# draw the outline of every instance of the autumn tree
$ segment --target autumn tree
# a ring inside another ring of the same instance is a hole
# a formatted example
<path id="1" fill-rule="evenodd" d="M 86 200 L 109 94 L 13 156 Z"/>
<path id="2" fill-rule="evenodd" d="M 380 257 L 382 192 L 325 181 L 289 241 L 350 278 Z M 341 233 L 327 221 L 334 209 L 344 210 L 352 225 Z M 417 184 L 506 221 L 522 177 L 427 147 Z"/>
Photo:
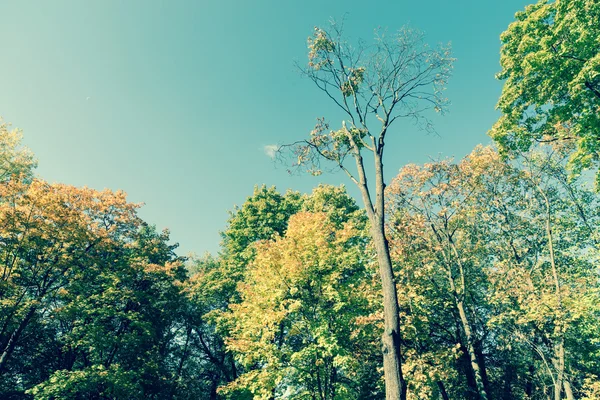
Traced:
<path id="1" fill-rule="evenodd" d="M 3 121 L 0 116 L 0 181 L 5 181 L 13 177 L 21 177 L 24 179 L 30 179 L 33 174 L 33 170 L 37 164 L 32 154 L 28 149 L 21 146 L 22 132 L 17 129 L 10 130 L 10 125 Z"/>
<path id="2" fill-rule="evenodd" d="M 597 231 L 598 199 L 582 181 L 569 177 L 563 153 L 547 146 L 547 151 L 524 154 L 520 162 L 504 160 L 494 149 L 479 147 L 457 164 L 449 160 L 405 167 L 390 187 L 389 195 L 390 207 L 394 217 L 389 220 L 392 254 L 403 266 L 399 278 L 407 288 L 400 301 L 416 332 L 407 334 L 407 371 L 415 376 L 410 383 L 422 392 L 434 392 L 436 382 L 425 378 L 432 376 L 444 385 L 448 397 L 523 398 L 576 398 L 586 391 L 592 393 L 597 380 L 597 342 L 593 338 L 598 328 Z M 446 358 L 443 368 L 432 356 L 451 357 L 453 339 L 459 361 L 465 357 L 468 363 L 455 363 L 455 374 L 447 368 L 453 364 Z M 416 363 L 425 373 L 412 372 Z M 460 380 L 467 383 L 466 390 L 461 388 Z"/>
<path id="3" fill-rule="evenodd" d="M 472 206 L 480 219 L 481 236 L 485 238 L 485 250 L 488 255 L 488 267 L 484 269 L 488 282 L 488 301 L 491 312 L 488 316 L 487 327 L 494 335 L 496 359 L 504 364 L 502 375 L 494 378 L 498 381 L 504 381 L 496 386 L 517 398 L 525 396 L 535 398 L 552 394 L 555 399 L 576 398 L 588 369 L 581 360 L 591 360 L 587 355 L 595 352 L 588 347 L 590 322 L 597 318 L 597 278 L 596 224 L 598 201 L 583 179 L 574 179 L 566 169 L 568 149 L 561 150 L 555 146 L 542 146 L 535 151 L 522 154 L 516 161 L 508 162 L 489 149 L 484 152 L 474 152 L 469 156 L 476 178 Z"/>
<path id="4" fill-rule="evenodd" d="M 179 328 L 182 308 L 181 283 L 186 277 L 181 259 L 174 254 L 175 246 L 169 244 L 168 232 L 159 233 L 139 219 L 136 213 L 137 205 L 128 203 L 123 192 L 99 191 L 60 184 L 51 184 L 35 179 L 30 184 L 21 180 L 12 180 L 0 185 L 0 253 L 2 258 L 0 288 L 0 396 L 4 398 L 23 398 L 25 392 L 37 399 L 60 398 L 165 398 L 173 396 L 176 388 L 185 392 L 187 388 L 178 385 L 176 372 L 179 359 Z"/>
<path id="5" fill-rule="evenodd" d="M 393 124 L 400 119 L 408 119 L 431 129 L 425 112 L 429 110 L 444 111 L 449 102 L 441 95 L 450 73 L 452 60 L 448 46 L 432 49 L 427 46 L 421 33 L 406 28 L 390 36 L 384 33 L 377 35 L 374 45 L 353 47 L 344 40 L 341 26 L 333 23 L 328 29 L 316 28 L 308 43 L 308 65 L 301 70 L 345 115 L 341 125 L 331 130 L 324 119 L 320 120 L 308 139 L 281 147 L 279 154 L 290 149 L 295 159 L 295 166 L 314 174 L 320 174 L 326 162 L 345 172 L 360 191 L 371 228 L 371 233 L 377 254 L 384 300 L 385 329 L 382 338 L 385 382 L 387 399 L 405 399 L 407 386 L 402 373 L 402 362 L 399 313 L 396 284 L 385 231 L 384 170 L 384 153 L 386 140 Z M 369 183 L 368 155 L 372 157 L 374 185 Z"/>
<path id="6" fill-rule="evenodd" d="M 360 233 L 365 220 L 359 217 L 349 221 L 349 214 L 339 228 L 325 212 L 300 212 L 291 217 L 285 236 L 262 242 L 257 247 L 257 256 L 250 266 L 244 283 L 240 285 L 242 301 L 231 306 L 232 311 L 227 317 L 233 321 L 227 344 L 248 370 L 224 390 L 244 388 L 252 392 L 255 399 L 269 399 L 283 396 L 298 399 L 358 399 L 365 390 L 363 385 L 374 388 L 379 377 L 368 374 L 369 348 L 359 347 L 362 328 L 359 321 L 370 313 L 368 300 L 361 294 L 360 288 L 370 281 L 364 249 L 366 237 Z M 369 390 L 370 398 L 378 398 L 377 393 Z"/>
<path id="7" fill-rule="evenodd" d="M 191 308 L 188 315 L 190 340 L 195 347 L 191 351 L 196 353 L 192 356 L 202 373 L 193 379 L 200 381 L 205 388 L 205 396 L 214 400 L 218 397 L 217 388 L 235 380 L 243 370 L 225 347 L 224 340 L 229 328 L 223 324 L 218 324 L 221 315 L 228 310 L 229 305 L 240 301 L 237 285 L 243 280 L 248 264 L 254 259 L 256 252 L 255 246 L 258 241 L 271 239 L 275 235 L 285 234 L 289 217 L 300 209 L 301 200 L 299 193 L 290 191 L 284 194 L 279 193 L 275 187 L 256 186 L 252 195 L 247 198 L 241 206 L 236 206 L 230 213 L 226 228 L 222 233 L 221 251 L 216 257 L 208 256 L 192 260 L 190 264 L 191 276 L 186 292 Z"/>
<path id="8" fill-rule="evenodd" d="M 2 283 L 4 303 L 2 318 L 2 354 L 0 358 L 0 374 L 5 371 L 12 354 L 29 325 L 48 306 L 48 302 L 69 281 L 69 277 L 89 262 L 88 253 L 97 247 L 110 243 L 116 233 L 113 226 L 115 219 L 132 218 L 133 206 L 126 204 L 121 194 L 97 193 L 90 190 L 73 188 L 63 185 L 49 185 L 41 181 L 35 181 L 30 185 L 17 181 L 12 181 L 1 186 L 0 220 L 2 229 L 3 254 Z"/>
<path id="9" fill-rule="evenodd" d="M 496 76 L 505 82 L 497 107 L 503 114 L 490 132 L 493 139 L 499 144 L 502 151 L 526 151 L 537 142 L 572 141 L 576 143 L 576 149 L 571 160 L 571 166 L 577 170 L 597 166 L 600 159 L 600 51 L 598 47 L 600 36 L 600 27 L 597 22 L 600 17 L 600 4 L 594 0 L 561 0 L 553 1 L 541 0 L 516 14 L 516 19 L 502 35 L 501 61 L 502 71 Z"/>
<path id="10" fill-rule="evenodd" d="M 485 362 L 481 349 L 485 334 L 480 321 L 485 321 L 486 317 L 484 296 L 488 292 L 485 274 L 486 253 L 477 208 L 473 207 L 473 194 L 477 192 L 476 180 L 473 175 L 475 164 L 486 155 L 477 150 L 461 163 L 454 163 L 450 160 L 428 163 L 422 166 L 410 165 L 403 167 L 390 186 L 388 195 L 393 216 L 390 220 L 390 225 L 393 247 L 403 264 L 417 263 L 419 271 L 411 272 L 417 276 L 424 274 L 431 279 L 432 286 L 428 289 L 442 298 L 448 310 L 455 316 L 454 324 L 460 328 L 457 336 L 460 352 L 464 355 L 468 388 L 467 392 L 470 398 L 485 399 L 490 398 L 488 379 Z M 440 301 L 425 298 L 425 302 Z"/>
<path id="11" fill-rule="evenodd" d="M 195 343 L 193 358 L 202 372 L 198 379 L 209 388 L 207 394 L 210 398 L 217 398 L 217 388 L 237 379 L 245 370 L 244 366 L 235 361 L 228 350 L 224 346 L 223 339 L 229 335 L 230 326 L 221 316 L 231 305 L 241 302 L 237 284 L 243 281 L 249 264 L 254 261 L 256 254 L 256 246 L 259 242 L 285 235 L 290 217 L 300 211 L 315 212 L 326 212 L 333 224 L 338 227 L 352 215 L 359 212 L 355 203 L 347 194 L 343 187 L 319 186 L 309 194 L 301 195 L 297 192 L 289 191 L 283 194 L 278 192 L 274 187 L 267 187 L 263 185 L 255 188 L 254 192 L 243 204 L 232 211 L 226 227 L 222 234 L 223 238 L 221 253 L 217 256 L 208 256 L 191 261 L 190 268 L 192 275 L 186 292 L 190 300 L 190 324 L 191 343 Z M 242 393 L 238 390 L 233 398 L 241 398 Z"/>
<path id="12" fill-rule="evenodd" d="M 521 200 L 521 212 L 514 210 L 510 220 L 521 220 L 521 240 L 528 240 L 526 246 L 515 246 L 511 272 L 521 275 L 524 281 L 518 287 L 505 275 L 501 285 L 504 290 L 497 293 L 501 298 L 507 295 L 512 296 L 512 307 L 503 315 L 518 316 L 516 327 L 527 327 L 542 334 L 538 336 L 529 334 L 529 343 L 543 362 L 538 370 L 542 379 L 552 383 L 554 399 L 574 399 L 577 391 L 582 384 L 583 365 L 580 351 L 588 352 L 585 337 L 589 337 L 583 328 L 598 317 L 597 244 L 597 198 L 581 179 L 572 179 L 565 168 L 565 154 L 546 145 L 544 151 L 523 154 L 519 171 L 520 185 L 526 197 Z M 521 338 L 527 340 L 528 336 L 521 330 Z M 507 272 L 505 268 L 498 268 L 495 273 L 502 271 Z"/>
<path id="13" fill-rule="evenodd" d="M 4 399 L 185 399 L 208 398 L 218 385 L 233 380 L 234 375 L 222 380 L 230 368 L 236 370 L 229 354 L 222 363 L 215 362 L 224 352 L 211 353 L 212 348 L 223 349 L 221 336 L 208 334 L 203 318 L 210 309 L 226 308 L 235 291 L 236 279 L 241 279 L 244 264 L 251 256 L 242 243 L 246 234 L 254 240 L 271 237 L 266 223 L 255 236 L 238 224 L 230 242 L 241 244 L 230 248 L 241 262 L 237 268 L 227 268 L 207 282 L 215 287 L 206 291 L 194 291 L 195 283 L 188 280 L 183 258 L 175 254 L 176 245 L 170 243 L 168 231 L 159 232 L 137 216 L 138 205 L 128 203 L 124 192 L 100 191 L 61 184 L 50 184 L 33 177 L 34 160 L 32 155 L 20 145 L 21 133 L 2 123 L 0 127 L 0 277 L 0 397 Z M 257 199 L 258 215 L 273 215 L 266 212 L 269 207 L 277 208 L 277 200 L 262 209 Z M 273 229 L 285 229 L 288 217 L 284 217 Z M 251 229 L 257 219 L 246 218 L 246 228 Z M 266 192 L 264 198 L 278 197 Z"/>

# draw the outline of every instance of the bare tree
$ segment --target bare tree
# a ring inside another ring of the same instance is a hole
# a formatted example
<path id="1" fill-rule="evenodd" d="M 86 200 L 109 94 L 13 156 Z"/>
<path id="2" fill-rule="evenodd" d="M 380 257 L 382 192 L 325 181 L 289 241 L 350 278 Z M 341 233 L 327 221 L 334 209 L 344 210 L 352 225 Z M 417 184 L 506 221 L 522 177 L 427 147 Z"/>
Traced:
<path id="1" fill-rule="evenodd" d="M 320 119 L 308 139 L 279 147 L 279 154 L 294 155 L 293 167 L 305 170 L 316 175 L 321 174 L 327 160 L 333 167 L 342 169 L 359 188 L 370 223 L 370 228 L 378 259 L 384 302 L 384 332 L 382 336 L 386 400 L 406 399 L 407 386 L 402 371 L 400 324 L 397 291 L 385 229 L 384 172 L 383 160 L 386 138 L 393 123 L 399 119 L 410 119 L 426 130 L 432 130 L 430 122 L 425 114 L 430 109 L 443 113 L 449 102 L 441 95 L 451 71 L 452 63 L 449 46 L 433 49 L 427 46 L 421 33 L 405 28 L 393 35 L 377 33 L 375 43 L 369 46 L 361 43 L 355 49 L 343 39 L 343 26 L 332 22 L 328 29 L 317 28 L 308 40 L 308 64 L 300 70 L 347 115 L 338 130 L 331 130 L 325 119 Z M 365 155 L 374 161 L 374 187 L 369 184 Z"/>

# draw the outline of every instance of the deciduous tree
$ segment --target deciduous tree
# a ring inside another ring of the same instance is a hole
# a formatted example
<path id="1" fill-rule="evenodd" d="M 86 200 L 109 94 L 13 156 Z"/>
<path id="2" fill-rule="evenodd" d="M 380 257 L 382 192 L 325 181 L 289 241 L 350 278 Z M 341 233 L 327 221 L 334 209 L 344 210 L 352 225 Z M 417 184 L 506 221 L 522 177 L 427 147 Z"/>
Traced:
<path id="1" fill-rule="evenodd" d="M 364 385 L 374 386 L 364 368 L 369 359 L 368 349 L 358 347 L 361 328 L 359 318 L 369 315 L 368 302 L 361 294 L 360 287 L 369 281 L 369 272 L 365 267 L 365 237 L 360 235 L 360 221 L 347 221 L 338 229 L 326 213 L 300 212 L 291 217 L 285 236 L 262 242 L 257 248 L 257 256 L 248 269 L 246 279 L 240 286 L 242 301 L 231 306 L 232 312 L 226 317 L 232 319 L 230 335 L 227 339 L 228 346 L 248 370 L 225 390 L 244 388 L 252 392 L 255 399 L 269 399 L 283 397 L 298 399 L 359 399 Z M 377 393 L 371 393 L 371 398 L 377 398 Z"/>
<path id="2" fill-rule="evenodd" d="M 503 151 L 527 151 L 535 142 L 573 141 L 577 145 L 570 164 L 577 170 L 597 166 L 600 160 L 600 51 L 598 44 L 600 37 L 600 3 L 595 0 L 541 0 L 516 14 L 516 19 L 502 35 L 501 61 L 502 71 L 496 76 L 505 81 L 498 105 L 502 115 L 490 133 Z"/>
<path id="3" fill-rule="evenodd" d="M 13 177 L 19 177 L 23 179 L 31 179 L 33 173 L 33 169 L 36 167 L 37 163 L 33 155 L 28 149 L 21 146 L 22 132 L 17 129 L 10 130 L 10 124 L 5 123 L 0 116 L 0 181 L 5 181 Z"/>
<path id="4" fill-rule="evenodd" d="M 359 188 L 369 221 L 378 259 L 383 295 L 385 327 L 382 339 L 386 397 L 391 400 L 405 399 L 407 387 L 402 373 L 400 323 L 396 284 L 385 231 L 384 170 L 384 151 L 388 134 L 392 134 L 392 125 L 399 119 L 409 119 L 427 128 L 431 127 L 424 111 L 431 109 L 444 112 L 448 101 L 441 95 L 452 65 L 449 48 L 430 49 L 424 42 L 422 34 L 410 29 L 403 29 L 392 35 L 380 34 L 373 45 L 354 48 L 347 43 L 342 33 L 342 27 L 333 23 L 329 29 L 315 28 L 314 34 L 308 40 L 308 65 L 301 70 L 343 112 L 345 120 L 331 131 L 324 119 L 320 120 L 307 140 L 281 147 L 279 152 L 290 148 L 295 158 L 294 165 L 313 174 L 320 174 L 326 162 L 331 162 L 335 169 L 342 169 Z M 374 185 L 368 183 L 367 154 L 372 156 Z"/>

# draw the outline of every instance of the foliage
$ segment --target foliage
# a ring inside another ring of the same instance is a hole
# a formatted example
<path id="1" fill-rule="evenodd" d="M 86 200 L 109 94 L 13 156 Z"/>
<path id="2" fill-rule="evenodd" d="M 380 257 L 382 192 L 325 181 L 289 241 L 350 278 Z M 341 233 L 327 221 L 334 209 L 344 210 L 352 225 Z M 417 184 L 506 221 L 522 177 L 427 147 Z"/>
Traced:
<path id="1" fill-rule="evenodd" d="M 4 182 L 8 180 L 12 177 L 21 177 L 21 179 L 30 179 L 37 164 L 31 152 L 27 149 L 20 146 L 22 136 L 22 132 L 17 129 L 9 130 L 10 125 L 6 123 L 0 117 L 0 181 Z"/>
<path id="2" fill-rule="evenodd" d="M 174 334 L 180 319 L 182 303 L 180 284 L 186 277 L 182 262 L 173 252 L 175 246 L 168 245 L 168 232 L 158 233 L 136 217 L 136 205 L 126 202 L 124 193 L 78 188 L 60 184 L 51 184 L 35 179 L 30 183 L 14 180 L 1 185 L 0 217 L 2 264 L 0 323 L 2 327 L 0 334 L 1 353 L 0 362 L 1 386 L 17 392 L 27 389 L 36 398 L 146 398 L 170 396 L 176 387 L 167 384 L 176 374 L 173 361 L 167 354 L 178 346 Z"/>
<path id="3" fill-rule="evenodd" d="M 399 301 L 405 311 L 406 339 L 411 341 L 406 364 L 410 384 L 415 393 L 434 393 L 441 380 L 450 397 L 476 397 L 478 379 L 488 399 L 506 395 L 510 398 L 546 398 L 549 386 L 556 395 L 576 396 L 583 389 L 586 376 L 597 374 L 595 337 L 598 327 L 599 288 L 596 246 L 598 205 L 595 195 L 580 182 L 569 179 L 562 154 L 554 151 L 531 153 L 519 163 L 508 164 L 491 148 L 477 148 L 458 164 L 448 160 L 403 168 L 388 192 L 392 217 L 390 221 L 392 255 L 403 267 L 399 275 L 403 288 Z M 419 361 L 424 375 L 411 374 L 409 367 Z M 454 349 L 456 362 L 450 363 Z"/>
<path id="4" fill-rule="evenodd" d="M 377 34 L 374 46 L 364 46 L 362 42 L 355 49 L 345 41 L 342 26 L 332 22 L 329 29 L 315 28 L 313 36 L 308 39 L 308 65 L 301 71 L 342 111 L 345 118 L 338 129 L 330 129 L 324 118 L 320 119 L 308 139 L 279 147 L 279 154 L 288 149 L 294 157 L 293 167 L 317 175 L 321 174 L 323 164 L 330 163 L 335 170 L 342 169 L 359 189 L 370 225 L 371 235 L 377 256 L 383 297 L 384 333 L 382 337 L 382 350 L 387 398 L 406 400 L 407 384 L 403 377 L 398 296 L 385 228 L 385 206 L 384 195 L 385 185 L 383 160 L 386 138 L 394 122 L 399 119 L 408 119 L 428 130 L 432 130 L 426 111 L 443 112 L 449 103 L 442 94 L 450 74 L 453 61 L 449 46 L 432 49 L 425 43 L 422 33 L 406 28 L 389 37 L 384 33 Z M 365 156 L 372 156 L 374 171 L 374 187 L 369 185 L 365 165 Z M 353 161 L 355 169 L 349 166 Z"/>
<path id="5" fill-rule="evenodd" d="M 227 228 L 223 233 L 223 252 L 217 257 L 208 256 L 195 260 L 192 269 L 193 273 L 187 291 L 193 309 L 190 313 L 197 315 L 191 319 L 191 333 L 198 340 L 199 350 L 195 357 L 205 372 L 203 378 L 215 397 L 217 387 L 235 380 L 245 367 L 234 361 L 231 354 L 224 347 L 223 338 L 229 335 L 230 325 L 226 319 L 222 317 L 230 305 L 241 301 L 236 285 L 244 280 L 248 266 L 255 259 L 257 243 L 285 234 L 288 227 L 288 219 L 298 211 L 325 212 L 333 225 L 340 227 L 351 216 L 364 225 L 364 221 L 355 203 L 346 193 L 343 187 L 318 186 L 312 194 L 302 195 L 292 191 L 282 195 L 274 188 L 256 187 L 254 193 L 244 204 L 232 212 Z M 233 397 L 240 398 L 244 395 L 238 390 Z M 199 359 L 202 354 L 206 362 Z"/>
<path id="6" fill-rule="evenodd" d="M 541 0 L 516 14 L 516 19 L 502 35 L 501 63 L 502 70 L 497 77 L 505 81 L 498 107 L 503 114 L 490 133 L 500 146 L 502 151 L 527 151 L 535 142 L 574 141 L 577 147 L 570 164 L 577 170 L 597 166 L 599 160 L 600 116 L 600 51 L 598 45 L 600 28 L 597 22 L 600 17 L 600 4 L 594 0 L 561 0 L 553 1 Z"/>
<path id="7" fill-rule="evenodd" d="M 263 185 L 255 187 L 253 195 L 247 199 L 240 208 L 235 208 L 230 214 L 227 228 L 223 233 L 223 246 L 227 257 L 240 257 L 234 262 L 244 263 L 251 259 L 253 255 L 251 244 L 258 241 L 269 239 L 275 234 L 283 234 L 287 226 L 288 218 L 299 209 L 299 194 L 291 191 L 283 195 L 279 194 L 274 187 L 267 188 Z"/>
<path id="8" fill-rule="evenodd" d="M 160 232 L 138 217 L 138 205 L 127 202 L 125 193 L 48 183 L 34 176 L 35 159 L 21 144 L 21 132 L 0 121 L 0 399 L 213 399 L 474 399 L 600 399 L 600 202 L 581 170 L 598 165 L 600 78 L 598 47 L 600 6 L 592 0 L 539 1 L 519 14 L 503 36 L 501 79 L 506 80 L 498 106 L 503 114 L 491 132 L 501 149 L 479 146 L 461 161 L 445 160 L 404 167 L 386 189 L 383 167 L 384 144 L 394 122 L 405 117 L 430 130 L 428 110 L 444 112 L 448 101 L 441 95 L 453 62 L 447 47 L 429 49 L 420 33 L 406 28 L 394 35 L 379 33 L 373 46 L 349 46 L 339 25 L 316 29 L 308 42 L 308 63 L 302 72 L 343 111 L 345 120 L 334 130 L 321 118 L 308 139 L 291 145 L 294 167 L 319 175 L 327 162 L 344 171 L 357 186 L 365 207 L 361 210 L 343 187 L 320 185 L 307 194 L 261 186 L 229 215 L 219 254 L 187 260 L 178 256 L 167 231 Z M 364 165 L 372 156 L 374 171 Z"/>
<path id="9" fill-rule="evenodd" d="M 262 242 L 257 248 L 257 257 L 248 269 L 245 281 L 240 287 L 242 302 L 231 306 L 232 313 L 225 317 L 232 320 L 228 345 L 248 371 L 226 389 L 230 391 L 245 387 L 258 399 L 268 399 L 272 396 L 299 399 L 305 398 L 340 399 L 359 398 L 361 383 L 357 380 L 363 372 L 361 363 L 357 362 L 356 355 L 366 350 L 355 347 L 360 330 L 357 318 L 368 315 L 367 301 L 355 291 L 368 279 L 363 252 L 364 241 L 351 220 L 337 230 L 324 212 L 301 212 L 291 217 L 285 236 Z"/>

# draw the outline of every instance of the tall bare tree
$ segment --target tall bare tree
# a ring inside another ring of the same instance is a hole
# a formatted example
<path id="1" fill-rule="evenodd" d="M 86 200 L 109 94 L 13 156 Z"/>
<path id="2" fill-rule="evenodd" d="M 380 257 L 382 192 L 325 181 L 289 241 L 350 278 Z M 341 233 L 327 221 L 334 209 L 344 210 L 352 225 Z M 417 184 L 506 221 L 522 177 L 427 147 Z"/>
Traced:
<path id="1" fill-rule="evenodd" d="M 453 61 L 448 45 L 433 49 L 425 44 L 423 34 L 405 27 L 393 35 L 378 32 L 372 45 L 361 44 L 354 48 L 346 42 L 343 35 L 343 26 L 332 22 L 327 29 L 317 28 L 308 40 L 308 64 L 300 69 L 346 116 L 337 130 L 331 130 L 325 119 L 320 119 L 308 139 L 279 147 L 279 154 L 293 154 L 293 166 L 316 175 L 321 174 L 327 160 L 334 169 L 342 169 L 359 188 L 370 223 L 372 236 L 378 259 L 384 302 L 384 332 L 382 337 L 386 400 L 406 399 L 407 386 L 402 371 L 400 324 L 397 290 L 385 229 L 385 209 L 384 150 L 390 127 L 399 119 L 409 119 L 426 130 L 433 130 L 427 115 L 428 110 L 443 112 L 449 103 L 442 93 L 450 75 Z M 373 173 L 365 167 L 370 158 L 374 164 Z M 374 186 L 368 182 L 368 177 L 375 180 Z"/>

